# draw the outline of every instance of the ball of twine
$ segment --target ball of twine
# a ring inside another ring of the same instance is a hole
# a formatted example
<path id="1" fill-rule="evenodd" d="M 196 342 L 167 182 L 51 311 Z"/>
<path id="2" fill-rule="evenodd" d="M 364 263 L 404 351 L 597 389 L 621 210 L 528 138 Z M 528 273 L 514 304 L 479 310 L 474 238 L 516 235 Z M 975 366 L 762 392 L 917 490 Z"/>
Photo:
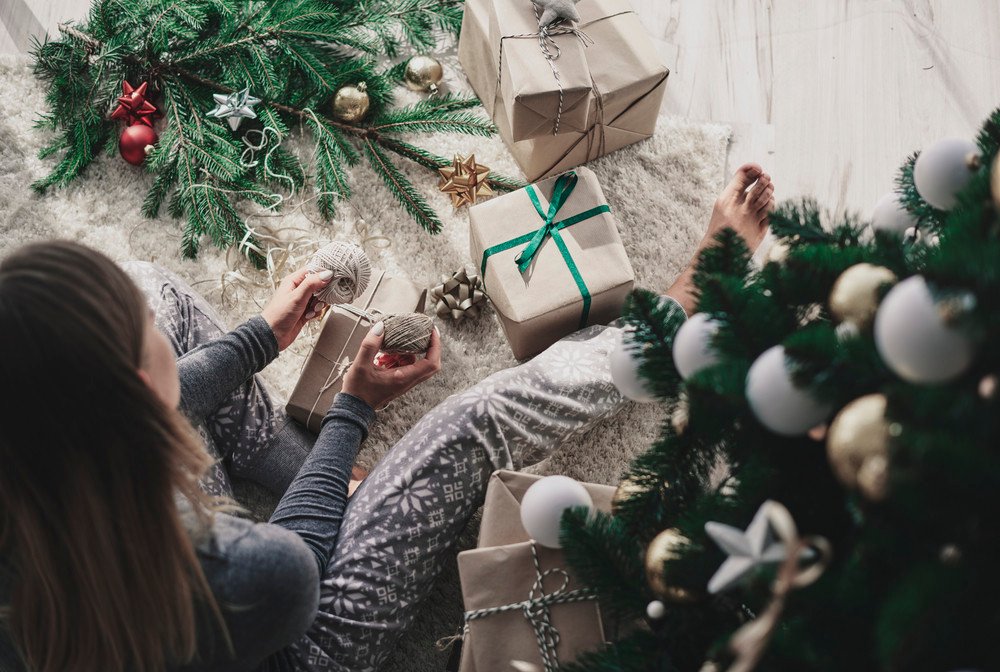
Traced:
<path id="1" fill-rule="evenodd" d="M 370 261 L 361 247 L 351 243 L 337 241 L 328 244 L 315 252 L 307 264 L 306 269 L 311 272 L 333 271 L 334 275 L 330 283 L 316 294 L 317 299 L 328 304 L 340 304 L 352 302 L 365 291 L 369 283 L 372 272 Z"/>
<path id="2" fill-rule="evenodd" d="M 386 353 L 393 354 L 421 354 L 427 351 L 433 330 L 433 320 L 428 316 L 417 313 L 386 314 L 382 318 L 384 325 L 384 336 L 381 350 Z"/>

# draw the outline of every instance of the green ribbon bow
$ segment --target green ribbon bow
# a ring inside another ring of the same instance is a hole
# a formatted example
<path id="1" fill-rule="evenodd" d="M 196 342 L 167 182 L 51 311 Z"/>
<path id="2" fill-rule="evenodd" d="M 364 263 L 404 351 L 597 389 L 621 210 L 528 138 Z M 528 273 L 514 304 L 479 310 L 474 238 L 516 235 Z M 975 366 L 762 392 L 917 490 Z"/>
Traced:
<path id="1" fill-rule="evenodd" d="M 555 221 L 556 216 L 571 194 L 579 178 L 575 172 L 569 172 L 557 177 L 548 210 L 544 210 L 533 185 L 529 185 L 524 188 L 536 210 L 543 221 L 543 225 L 534 231 L 486 249 L 483 254 L 481 266 L 481 275 L 485 278 L 487 260 L 493 255 L 525 243 L 528 243 L 514 260 L 520 272 L 524 273 L 529 267 L 546 239 L 551 237 L 557 246 L 583 298 L 583 306 L 579 327 L 583 328 L 587 324 L 591 302 L 591 295 L 572 257 L 560 232 L 568 227 L 602 213 L 610 212 L 610 206 L 605 203 L 563 220 Z"/>

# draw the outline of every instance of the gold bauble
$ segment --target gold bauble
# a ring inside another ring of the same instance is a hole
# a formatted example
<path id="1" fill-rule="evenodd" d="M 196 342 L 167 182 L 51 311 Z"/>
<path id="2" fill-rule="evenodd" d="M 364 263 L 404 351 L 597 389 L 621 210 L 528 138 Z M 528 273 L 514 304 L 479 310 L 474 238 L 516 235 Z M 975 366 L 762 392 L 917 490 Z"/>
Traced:
<path id="1" fill-rule="evenodd" d="M 829 307 L 832 315 L 838 322 L 851 322 L 861 329 L 865 329 L 871 325 L 879 304 L 878 290 L 884 284 L 894 283 L 897 279 L 894 273 L 887 268 L 866 263 L 860 263 L 846 269 L 833 284 L 829 299 Z"/>
<path id="2" fill-rule="evenodd" d="M 845 406 L 834 419 L 830 426 L 827 438 L 827 450 L 829 461 L 838 480 L 849 488 L 860 490 L 865 497 L 873 501 L 878 501 L 884 498 L 887 492 L 889 468 L 889 450 L 890 426 L 885 416 L 887 404 L 886 396 L 880 394 L 870 394 L 854 400 Z"/>
<path id="3" fill-rule="evenodd" d="M 997 208 L 1000 209 L 1000 153 L 998 153 L 993 162 L 991 168 L 991 174 L 990 179 L 992 198 Z"/>
<path id="4" fill-rule="evenodd" d="M 654 592 L 663 599 L 672 602 L 689 602 L 695 599 L 694 595 L 686 589 L 668 585 L 663 575 L 664 563 L 678 557 L 677 551 L 689 543 L 687 539 L 674 527 L 660 532 L 650 543 L 645 554 L 645 566 L 648 583 Z"/>
<path id="5" fill-rule="evenodd" d="M 353 123 L 362 120 L 368 112 L 370 102 L 365 82 L 354 85 L 348 85 L 338 89 L 333 100 L 332 109 L 333 117 L 343 122 Z"/>
<path id="6" fill-rule="evenodd" d="M 418 55 L 408 61 L 404 74 L 404 82 L 409 90 L 435 93 L 443 76 L 443 67 L 437 59 L 424 55 Z"/>
<path id="7" fill-rule="evenodd" d="M 622 503 L 627 500 L 639 494 L 643 493 L 647 490 L 634 480 L 630 478 L 625 478 L 619 484 L 612 498 L 612 513 L 617 514 Z"/>

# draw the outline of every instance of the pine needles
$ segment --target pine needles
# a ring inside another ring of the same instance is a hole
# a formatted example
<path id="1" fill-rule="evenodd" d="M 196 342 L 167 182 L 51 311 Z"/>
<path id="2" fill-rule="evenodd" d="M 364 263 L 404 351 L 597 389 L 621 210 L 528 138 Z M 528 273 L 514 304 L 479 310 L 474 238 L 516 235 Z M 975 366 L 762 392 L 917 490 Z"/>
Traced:
<path id="1" fill-rule="evenodd" d="M 155 177 L 143 203 L 143 214 L 154 217 L 166 202 L 172 215 L 186 219 L 181 250 L 185 256 L 196 256 L 205 236 L 221 248 L 236 245 L 257 263 L 263 262 L 235 206 L 244 198 L 272 208 L 272 192 L 312 186 L 322 218 L 333 219 L 339 202 L 352 197 L 347 170 L 363 158 L 412 219 L 432 234 L 441 230 L 440 219 L 393 160 L 393 154 L 434 170 L 450 162 L 402 139 L 415 134 L 446 132 L 485 137 L 495 132 L 492 124 L 471 110 L 479 103 L 474 97 L 442 96 L 402 108 L 392 108 L 392 88 L 400 78 L 400 66 L 378 69 L 380 59 L 433 48 L 440 32 L 457 34 L 462 16 L 462 0 L 377 0 L 363 4 L 338 0 L 304 0 L 249 2 L 238 0 L 95 0 L 85 24 L 61 26 L 61 40 L 34 45 L 35 75 L 47 85 L 48 112 L 39 117 L 38 125 L 59 131 L 40 156 L 61 156 L 51 172 L 32 186 L 39 192 L 70 183 L 103 151 L 115 154 L 120 125 L 109 118 L 124 81 L 149 83 L 149 94 L 163 116 L 157 127 L 160 139 L 144 165 Z M 222 120 L 207 117 L 214 93 L 228 94 L 247 88 L 262 101 L 255 109 L 269 144 L 266 160 L 244 161 L 246 124 L 234 134 Z M 331 98 L 340 87 L 365 82 L 372 107 L 364 122 L 348 123 L 327 116 Z M 314 149 L 308 165 L 277 143 L 298 125 L 311 133 Z M 524 186 L 512 178 L 492 175 L 491 186 L 502 191 Z"/>

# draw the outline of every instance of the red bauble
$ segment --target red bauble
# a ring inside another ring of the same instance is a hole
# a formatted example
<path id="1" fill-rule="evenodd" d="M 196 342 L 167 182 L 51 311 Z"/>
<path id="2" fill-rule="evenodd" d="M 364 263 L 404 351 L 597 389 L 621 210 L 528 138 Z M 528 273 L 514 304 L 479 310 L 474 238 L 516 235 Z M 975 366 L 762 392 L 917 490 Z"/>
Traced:
<path id="1" fill-rule="evenodd" d="M 126 128 L 120 136 L 119 149 L 121 156 L 128 162 L 134 165 L 140 165 L 144 162 L 147 153 L 146 148 L 156 144 L 158 137 L 154 130 L 148 126 L 137 124 Z"/>

